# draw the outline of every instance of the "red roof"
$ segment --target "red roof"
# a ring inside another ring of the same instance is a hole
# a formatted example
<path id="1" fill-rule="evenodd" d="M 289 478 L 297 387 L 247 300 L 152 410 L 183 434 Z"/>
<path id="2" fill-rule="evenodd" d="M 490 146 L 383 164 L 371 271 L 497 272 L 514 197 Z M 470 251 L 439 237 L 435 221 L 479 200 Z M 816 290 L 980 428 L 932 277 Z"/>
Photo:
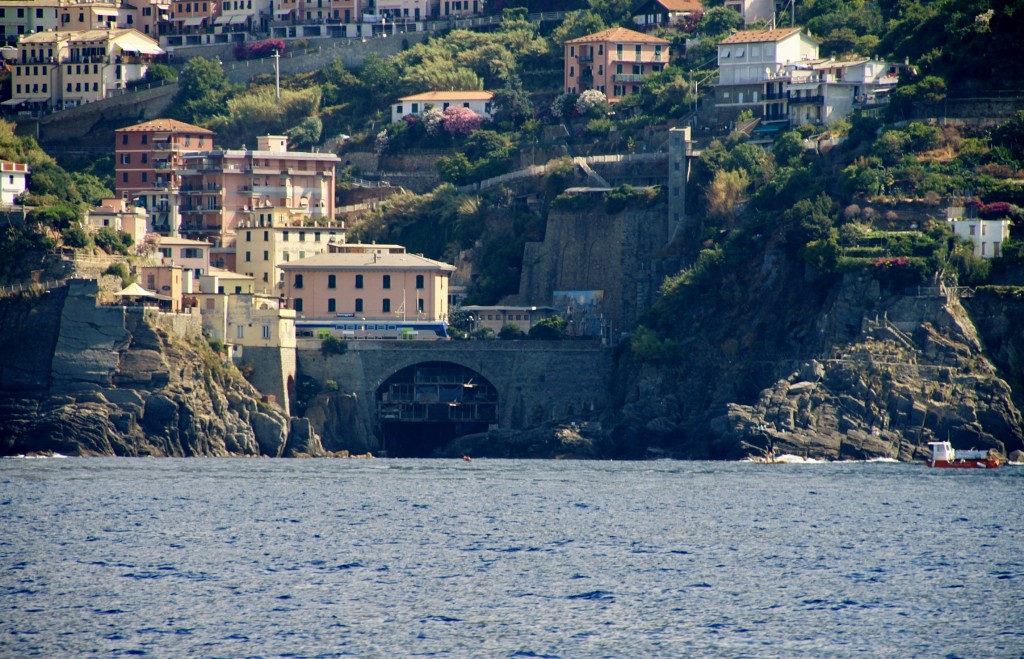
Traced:
<path id="1" fill-rule="evenodd" d="M 566 44 L 601 42 L 617 42 L 640 43 L 669 44 L 669 41 L 662 39 L 629 29 L 620 27 L 616 27 L 607 30 L 566 41 Z"/>

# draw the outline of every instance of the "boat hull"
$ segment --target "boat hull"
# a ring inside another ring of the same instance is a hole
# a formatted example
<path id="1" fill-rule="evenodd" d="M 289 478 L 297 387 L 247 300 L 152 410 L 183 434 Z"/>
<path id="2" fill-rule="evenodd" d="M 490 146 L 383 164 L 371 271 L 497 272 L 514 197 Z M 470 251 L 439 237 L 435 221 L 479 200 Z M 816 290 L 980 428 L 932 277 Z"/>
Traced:
<path id="1" fill-rule="evenodd" d="M 994 458 L 988 458 L 986 459 L 961 459 L 949 461 L 950 460 L 929 460 L 927 463 L 929 467 L 938 468 L 969 469 L 989 469 L 1001 467 L 999 460 Z"/>

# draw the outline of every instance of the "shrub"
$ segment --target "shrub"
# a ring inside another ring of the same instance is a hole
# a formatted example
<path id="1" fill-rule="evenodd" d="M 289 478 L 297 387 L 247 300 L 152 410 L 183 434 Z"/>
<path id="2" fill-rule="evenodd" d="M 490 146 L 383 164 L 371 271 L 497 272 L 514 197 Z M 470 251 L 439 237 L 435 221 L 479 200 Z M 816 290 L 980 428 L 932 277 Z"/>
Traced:
<path id="1" fill-rule="evenodd" d="M 504 340 L 516 340 L 524 338 L 525 336 L 524 332 L 515 324 L 509 323 L 502 326 L 498 334 L 498 338 Z"/>
<path id="2" fill-rule="evenodd" d="M 443 111 L 443 115 L 444 121 L 443 125 L 446 132 L 453 136 L 468 136 L 478 129 L 482 123 L 482 117 L 471 109 L 459 106 L 451 106 Z"/>
<path id="3" fill-rule="evenodd" d="M 533 340 L 559 340 L 564 337 L 565 331 L 567 326 L 567 322 L 564 318 L 557 316 L 552 316 L 540 320 L 532 326 L 529 332 L 529 337 Z"/>
<path id="4" fill-rule="evenodd" d="M 132 239 L 130 235 L 125 232 L 111 230 L 110 228 L 104 227 L 95 235 L 94 240 L 95 244 L 108 254 L 118 254 L 127 255 L 132 244 Z"/>
<path id="5" fill-rule="evenodd" d="M 339 337 L 331 335 L 323 338 L 321 342 L 321 350 L 322 354 L 327 355 L 335 354 L 339 355 L 347 352 L 347 342 Z"/>
<path id="6" fill-rule="evenodd" d="M 128 267 L 125 263 L 115 263 L 110 265 L 103 271 L 102 275 L 118 276 L 121 280 L 123 285 L 127 285 L 130 275 Z"/>
<path id="7" fill-rule="evenodd" d="M 331 392 L 335 392 L 339 391 L 339 386 L 337 382 L 333 380 L 329 379 L 325 381 L 324 386 L 325 390 Z"/>
<path id="8" fill-rule="evenodd" d="M 89 236 L 81 226 L 77 225 L 73 225 L 64 229 L 61 233 L 64 245 L 68 247 L 79 249 L 89 246 L 90 241 Z"/>

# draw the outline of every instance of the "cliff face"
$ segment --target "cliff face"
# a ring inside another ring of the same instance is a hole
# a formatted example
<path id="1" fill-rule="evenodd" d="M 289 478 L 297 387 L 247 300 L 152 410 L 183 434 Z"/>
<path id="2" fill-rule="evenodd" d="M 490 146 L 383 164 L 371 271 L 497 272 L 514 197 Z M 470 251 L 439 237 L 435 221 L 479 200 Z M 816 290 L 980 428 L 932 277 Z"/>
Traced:
<path id="1" fill-rule="evenodd" d="M 323 453 L 306 420 L 291 420 L 273 408 L 259 403 L 259 393 L 209 349 L 197 330 L 173 332 L 162 329 L 153 314 L 119 307 L 95 307 L 95 282 L 72 281 L 70 285 L 35 298 L 17 298 L 0 303 L 0 423 L 5 429 L 0 445 L 0 455 L 47 451 L 71 455 L 170 456 L 285 455 Z"/>
<path id="2" fill-rule="evenodd" d="M 692 335 L 681 339 L 681 358 L 673 365 L 634 364 L 627 356 L 620 380 L 621 407 L 615 432 L 621 444 L 631 442 L 682 457 L 733 457 L 771 451 L 824 459 L 859 459 L 889 456 L 903 460 L 921 459 L 929 452 L 928 441 L 949 440 L 958 448 L 994 448 L 1005 454 L 1024 447 L 1024 425 L 1010 386 L 986 355 L 976 327 L 956 296 L 936 287 L 911 294 L 888 294 L 872 277 L 850 275 L 829 287 L 817 287 L 788 277 L 784 269 L 775 269 L 775 275 L 760 281 L 730 310 L 714 307 L 688 309 L 677 321 L 695 329 Z M 1005 347 L 1006 363 L 1012 364 L 1015 347 Z"/>

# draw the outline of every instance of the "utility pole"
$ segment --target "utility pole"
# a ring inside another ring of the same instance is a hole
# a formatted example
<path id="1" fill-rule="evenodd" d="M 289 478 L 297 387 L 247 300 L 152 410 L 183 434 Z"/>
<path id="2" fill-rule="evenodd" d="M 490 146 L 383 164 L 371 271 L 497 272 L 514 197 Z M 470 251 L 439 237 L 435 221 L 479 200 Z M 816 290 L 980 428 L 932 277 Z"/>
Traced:
<path id="1" fill-rule="evenodd" d="M 275 64 L 275 100 L 278 105 L 280 105 L 280 66 L 279 68 L 280 52 L 276 48 L 274 52 Z"/>

